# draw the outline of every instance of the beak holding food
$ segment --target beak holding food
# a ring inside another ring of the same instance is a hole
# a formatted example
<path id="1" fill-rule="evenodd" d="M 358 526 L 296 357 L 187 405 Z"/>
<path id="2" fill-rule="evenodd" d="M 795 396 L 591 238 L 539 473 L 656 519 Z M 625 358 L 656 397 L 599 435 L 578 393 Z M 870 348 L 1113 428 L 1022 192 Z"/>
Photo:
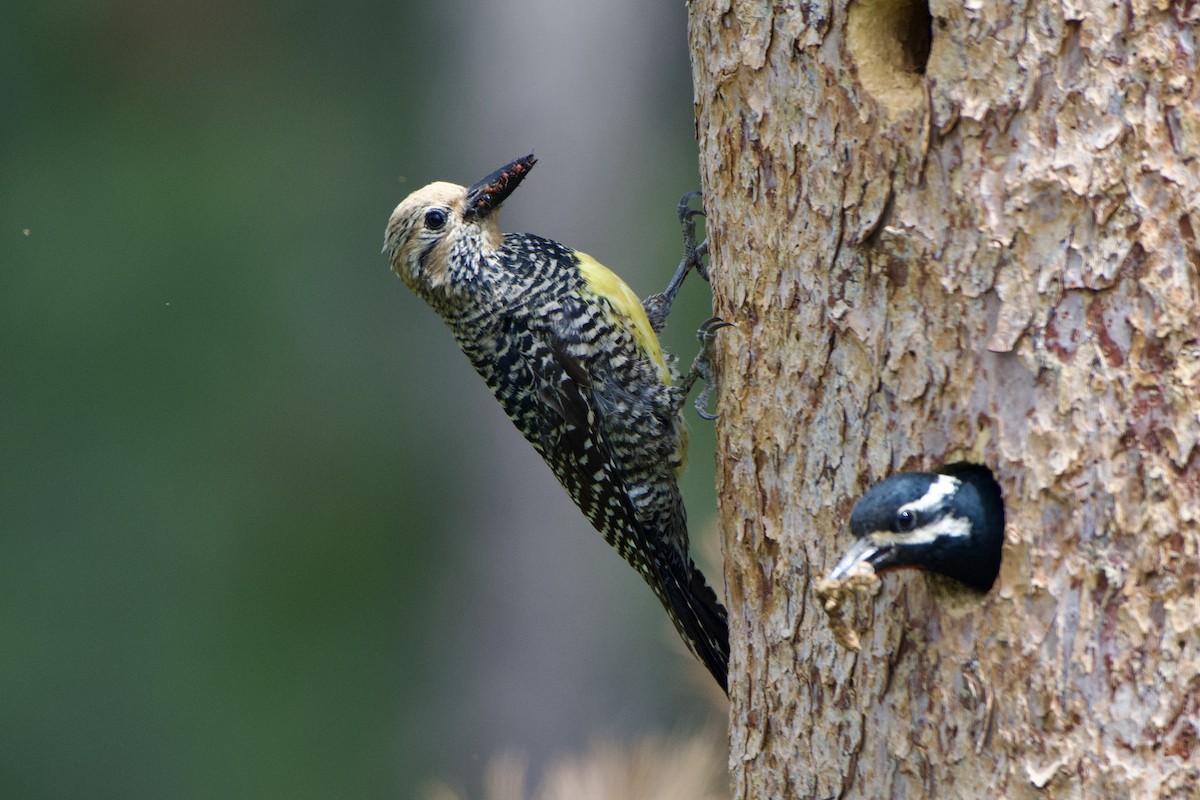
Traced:
<path id="1" fill-rule="evenodd" d="M 890 546 L 875 543 L 870 536 L 864 536 L 855 540 L 827 577 L 831 580 L 843 580 L 859 563 L 870 567 L 872 571 L 879 571 L 889 562 Z"/>
<path id="2" fill-rule="evenodd" d="M 532 153 L 522 158 L 515 160 L 495 171 L 468 188 L 464 218 L 484 218 L 497 209 L 516 188 L 537 162 Z"/>

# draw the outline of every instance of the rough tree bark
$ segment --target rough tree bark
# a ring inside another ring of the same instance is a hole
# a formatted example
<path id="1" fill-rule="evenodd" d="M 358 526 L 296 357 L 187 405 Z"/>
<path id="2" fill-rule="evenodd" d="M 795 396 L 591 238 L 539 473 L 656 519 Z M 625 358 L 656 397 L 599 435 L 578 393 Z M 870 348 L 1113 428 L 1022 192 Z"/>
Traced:
<path id="1" fill-rule="evenodd" d="M 735 797 L 1197 797 L 1200 793 L 1200 280 L 1200 72 L 1196 2 L 983 2 L 690 0 L 689 7 L 697 123 L 718 313 L 740 327 L 721 334 L 718 475 L 733 642 L 731 761 Z M 985 597 L 920 573 L 888 574 L 878 597 L 858 603 L 853 618 L 866 631 L 859 655 L 836 648 L 812 589 L 850 539 L 844 527 L 852 502 L 866 486 L 894 471 L 930 467 L 958 458 L 988 464 L 1004 487 L 1008 517 L 1003 567 L 996 587 Z"/>

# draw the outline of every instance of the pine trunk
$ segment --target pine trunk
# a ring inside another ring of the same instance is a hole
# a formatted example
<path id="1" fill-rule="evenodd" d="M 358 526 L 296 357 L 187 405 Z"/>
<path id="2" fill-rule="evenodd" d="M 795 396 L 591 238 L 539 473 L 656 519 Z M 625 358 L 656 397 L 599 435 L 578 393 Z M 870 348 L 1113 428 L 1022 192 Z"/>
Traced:
<path id="1" fill-rule="evenodd" d="M 1200 99 L 1196 2 L 1044 3 L 871 0 L 799 3 L 692 0 L 689 7 L 698 135 L 718 314 L 739 327 L 720 332 L 718 470 L 733 648 L 730 676 L 733 786 L 735 798 L 868 797 L 1200 797 L 1200 407 Z M 858 655 L 836 646 L 812 590 L 850 540 L 844 521 L 863 488 L 895 471 L 928 468 L 955 459 L 988 464 L 1004 488 L 1008 520 L 1001 578 L 986 597 L 921 573 L 887 574 L 879 596 L 858 602 L 851 619 L 864 639 Z"/>

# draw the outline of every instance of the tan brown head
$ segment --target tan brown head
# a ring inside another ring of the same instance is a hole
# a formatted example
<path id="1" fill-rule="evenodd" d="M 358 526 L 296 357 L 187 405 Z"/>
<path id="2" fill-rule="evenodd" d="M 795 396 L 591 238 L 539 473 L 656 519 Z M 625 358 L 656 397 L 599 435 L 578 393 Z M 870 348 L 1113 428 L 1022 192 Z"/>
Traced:
<path id="1" fill-rule="evenodd" d="M 457 282 L 468 279 L 476 269 L 479 255 L 499 247 L 503 238 L 498 225 L 497 209 L 528 173 L 537 159 L 530 155 L 510 163 L 470 187 L 437 181 L 412 193 L 396 207 L 388 222 L 385 247 L 393 269 L 415 293 L 434 305 L 452 293 Z"/>

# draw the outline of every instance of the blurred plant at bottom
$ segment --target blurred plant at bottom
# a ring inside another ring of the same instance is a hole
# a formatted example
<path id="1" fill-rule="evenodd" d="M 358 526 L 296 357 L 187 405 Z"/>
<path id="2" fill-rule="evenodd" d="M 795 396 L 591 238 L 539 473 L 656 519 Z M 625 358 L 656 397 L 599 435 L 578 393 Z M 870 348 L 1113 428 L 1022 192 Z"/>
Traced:
<path id="1" fill-rule="evenodd" d="M 484 800 L 727 800 L 730 796 L 726 766 L 726 750 L 715 734 L 706 733 L 687 738 L 649 736 L 633 746 L 607 741 L 595 743 L 586 754 L 561 757 L 548 766 L 535 792 L 527 791 L 527 763 L 523 756 L 512 753 L 497 755 L 488 764 L 484 779 Z M 425 800 L 464 800 L 464 796 L 445 784 L 439 783 L 429 787 L 424 796 Z"/>

